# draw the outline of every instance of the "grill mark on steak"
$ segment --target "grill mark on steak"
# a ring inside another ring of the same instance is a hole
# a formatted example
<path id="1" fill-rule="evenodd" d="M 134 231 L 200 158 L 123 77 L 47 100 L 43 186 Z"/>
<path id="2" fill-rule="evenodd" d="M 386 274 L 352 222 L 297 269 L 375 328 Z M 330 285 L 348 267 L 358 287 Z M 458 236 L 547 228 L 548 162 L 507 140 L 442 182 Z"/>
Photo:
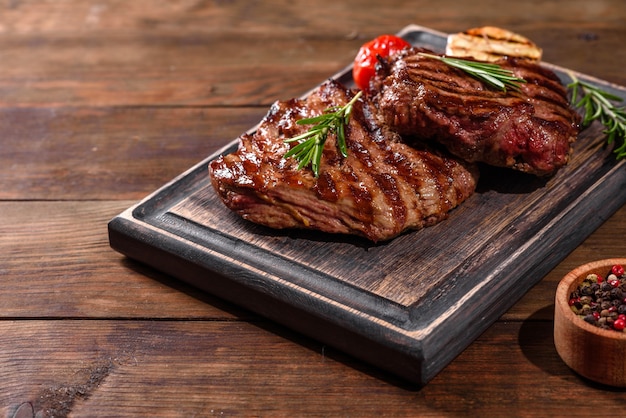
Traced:
<path id="1" fill-rule="evenodd" d="M 387 160 L 389 149 L 385 147 L 386 144 L 379 133 L 368 130 L 372 145 L 367 148 L 363 148 L 363 143 L 360 143 L 361 152 L 355 155 L 362 165 L 355 165 L 363 185 L 374 194 L 379 194 L 378 198 L 385 201 L 384 204 L 391 208 L 393 220 L 399 224 L 405 224 L 407 216 L 407 209 L 405 203 L 408 199 L 403 198 L 400 182 L 392 175 L 396 170 L 391 166 Z M 390 135 L 387 139 L 391 142 L 397 139 Z M 404 176 L 397 176 L 404 181 L 411 180 Z"/>
<path id="2" fill-rule="evenodd" d="M 285 144 L 284 140 L 305 131 L 308 127 L 295 124 L 298 119 L 318 115 L 331 106 L 343 106 L 354 94 L 334 81 L 328 81 L 303 100 L 294 100 L 274 103 L 254 134 L 241 136 L 237 151 L 217 158 L 209 164 L 209 172 L 214 189 L 225 205 L 248 220 L 274 228 L 308 228 L 332 233 L 353 234 L 363 236 L 375 242 L 390 239 L 409 229 L 418 229 L 445 219 L 449 212 L 472 194 L 476 186 L 478 174 L 474 166 L 430 151 L 413 148 L 402 142 L 400 136 L 373 121 L 370 105 L 362 100 L 356 103 L 346 131 L 347 157 L 340 156 L 336 148 L 336 137 L 329 135 L 324 148 L 319 177 L 315 178 L 310 168 L 299 170 L 295 160 L 281 158 L 292 144 Z"/>
<path id="3" fill-rule="evenodd" d="M 568 162 L 571 144 L 578 134 L 580 117 L 569 105 L 566 91 L 555 74 L 548 69 L 526 60 L 502 59 L 497 63 L 527 81 L 518 92 L 510 91 L 506 93 L 487 87 L 481 82 L 462 71 L 437 60 L 417 55 L 425 49 L 411 48 L 389 58 L 382 60 L 370 87 L 371 97 L 381 124 L 405 136 L 416 136 L 440 142 L 452 153 L 468 161 L 481 161 L 492 165 L 506 167 L 538 175 L 550 175 Z"/>

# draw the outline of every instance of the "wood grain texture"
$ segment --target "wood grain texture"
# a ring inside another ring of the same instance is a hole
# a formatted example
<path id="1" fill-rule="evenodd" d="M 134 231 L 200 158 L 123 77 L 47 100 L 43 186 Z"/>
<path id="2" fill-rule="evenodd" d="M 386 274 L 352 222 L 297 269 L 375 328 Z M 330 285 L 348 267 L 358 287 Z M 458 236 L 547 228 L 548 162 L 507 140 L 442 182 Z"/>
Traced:
<path id="1" fill-rule="evenodd" d="M 7 417 L 23 403 L 30 403 L 35 412 L 53 410 L 71 412 L 73 416 L 231 416 L 287 416 L 289 411 L 298 411 L 299 416 L 436 416 L 508 416 L 514 407 L 516 416 L 557 416 L 577 398 L 591 396 L 601 402 L 603 413 L 619 415 L 623 409 L 622 394 L 585 383 L 568 369 L 559 358 L 552 344 L 550 324 L 529 322 L 498 323 L 483 335 L 427 386 L 417 391 L 329 348 L 269 324 L 258 327 L 254 324 L 225 322 L 133 321 L 5 321 L 0 324 L 2 341 L 13 341 L 0 355 L 3 385 L 0 395 L 1 409 Z M 581 413 L 593 414 L 599 407 L 593 402 L 581 402 L 576 409 Z M 568 387 L 569 393 L 561 395 L 560 387 Z M 503 369 L 516 376 L 512 382 Z M 34 347 L 33 338 L 42 344 Z"/>
<path id="2" fill-rule="evenodd" d="M 127 260 L 109 247 L 106 226 L 108 221 L 134 201 L 100 202 L 0 202 L 0 270 L 3 286 L 12 292 L 0 292 L 1 318 L 79 317 L 106 318 L 114 315 L 122 318 L 145 317 L 192 319 L 243 318 L 251 314 L 200 292 L 146 266 Z M 626 234 L 626 207 L 623 207 L 571 253 L 526 295 L 503 316 L 506 321 L 518 321 L 552 303 L 551 297 L 559 280 L 582 261 L 623 256 L 623 238 Z M 542 320 L 551 320 L 552 311 L 548 313 Z M 65 231 L 73 231 L 62 238 Z"/>
<path id="3" fill-rule="evenodd" d="M 434 226 L 376 245 L 357 239 L 298 231 L 276 231 L 250 224 L 227 210 L 214 192 L 207 175 L 208 159 L 115 219 L 109 224 L 112 248 L 203 289 L 309 335 L 414 382 L 425 384 L 529 289 L 557 263 L 626 202 L 624 165 L 616 163 L 604 145 L 602 129 L 595 126 L 580 132 L 568 165 L 546 180 L 506 170 L 482 169 L 476 193 L 451 213 L 449 219 Z M 443 51 L 446 36 L 421 26 L 404 27 L 402 35 L 413 44 Z M 340 82 L 351 83 L 350 70 L 336 76 Z M 625 88 L 614 88 L 614 94 L 626 98 Z M 237 146 L 236 140 L 224 153 L 232 152 Z M 566 71 L 557 70 L 562 80 L 567 78 Z M 605 90 L 613 88 L 605 82 L 599 82 Z"/>
<path id="4" fill-rule="evenodd" d="M 489 23 L 520 32 L 543 46 L 545 60 L 625 86 L 626 6 L 622 0 L 523 1 L 503 4 L 500 0 L 334 1 L 174 1 L 8 0 L 0 3 L 0 374 L 0 416 L 62 416 L 544 416 L 621 414 L 626 395 L 591 383 L 577 376 L 557 357 L 552 340 L 553 294 L 560 277 L 579 264 L 605 257 L 625 256 L 626 211 L 623 207 L 551 271 L 538 284 L 426 386 L 418 391 L 355 359 L 216 298 L 205 295 L 153 269 L 130 261 L 109 248 L 105 224 L 116 214 L 236 137 L 258 121 L 272 101 L 297 96 L 348 64 L 363 41 L 414 22 L 446 33 Z"/>
<path id="5" fill-rule="evenodd" d="M 298 96 L 351 62 L 361 43 L 381 33 L 396 31 L 414 22 L 446 32 L 497 22 L 540 43 L 545 52 L 544 59 L 590 75 L 599 75 L 594 57 L 610 56 L 613 62 L 603 66 L 603 79 L 624 85 L 626 79 L 618 63 L 626 61 L 626 52 L 622 49 L 623 34 L 617 27 L 626 20 L 626 13 L 618 0 L 591 3 L 579 0 L 570 3 L 565 14 L 559 2 L 547 5 L 540 0 L 507 5 L 507 18 L 500 17 L 501 1 L 491 0 L 476 8 L 451 0 L 440 2 L 433 8 L 429 1 L 373 3 L 364 8 L 356 0 L 313 6 L 306 2 L 270 1 L 252 5 L 241 3 L 177 2 L 173 5 L 142 0 L 129 5 L 118 3 L 95 4 L 85 1 L 58 5 L 35 2 L 16 2 L 0 16 L 2 59 L 13 64 L 0 67 L 0 106 L 47 106 L 186 105 L 233 105 L 268 104 L 277 98 Z M 302 18 L 302 10 L 308 10 L 306 18 Z"/>
<path id="6" fill-rule="evenodd" d="M 125 259 L 109 248 L 106 223 L 130 202 L 70 202 L 0 202 L 0 274 L 3 288 L 11 291 L 0 292 L 0 316 L 4 318 L 96 318 L 100 317 L 139 318 L 219 319 L 226 320 L 249 317 L 249 313 L 229 306 L 227 311 L 219 309 L 221 303 L 154 270 Z"/>
<path id="7" fill-rule="evenodd" d="M 201 160 L 206 155 L 237 136 L 259 120 L 267 112 L 265 108 L 228 109 L 196 108 L 106 108 L 55 109 L 47 108 L 26 109 L 22 108 L 0 109 L 0 130 L 3 134 L 3 151 L 0 155 L 0 198 L 7 200 L 29 199 L 64 200 L 140 199 Z"/>

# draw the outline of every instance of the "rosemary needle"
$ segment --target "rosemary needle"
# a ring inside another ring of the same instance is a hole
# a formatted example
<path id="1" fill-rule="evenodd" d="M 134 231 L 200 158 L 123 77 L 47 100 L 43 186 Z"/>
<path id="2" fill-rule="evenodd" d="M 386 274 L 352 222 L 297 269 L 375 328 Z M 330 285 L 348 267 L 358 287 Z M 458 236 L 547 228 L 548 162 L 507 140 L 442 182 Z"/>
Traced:
<path id="1" fill-rule="evenodd" d="M 309 118 L 298 120 L 296 124 L 303 125 L 314 125 L 308 131 L 284 141 L 285 143 L 299 142 L 299 144 L 293 147 L 284 154 L 284 158 L 294 157 L 299 162 L 298 170 L 310 165 L 316 178 L 319 176 L 319 170 L 323 148 L 327 138 L 330 133 L 336 134 L 337 140 L 337 146 L 341 154 L 345 157 L 347 156 L 347 147 L 345 137 L 345 127 L 349 122 L 350 117 L 354 103 L 361 97 L 363 91 L 359 91 L 344 107 L 332 107 L 328 109 L 321 115 Z"/>

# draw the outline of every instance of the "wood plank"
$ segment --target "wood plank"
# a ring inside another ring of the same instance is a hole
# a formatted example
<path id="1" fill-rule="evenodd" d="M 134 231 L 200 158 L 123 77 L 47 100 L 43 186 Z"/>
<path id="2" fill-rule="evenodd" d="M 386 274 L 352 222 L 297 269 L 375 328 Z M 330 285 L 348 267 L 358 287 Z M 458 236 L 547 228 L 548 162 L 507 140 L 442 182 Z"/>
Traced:
<path id="1" fill-rule="evenodd" d="M 330 33 L 350 33 L 356 29 L 367 29 L 374 33 L 379 28 L 387 30 L 422 20 L 436 24 L 430 26 L 441 31 L 447 26 L 463 26 L 489 24 L 500 22 L 519 27 L 552 27 L 571 26 L 581 22 L 620 27 L 626 12 L 620 0 L 607 0 L 591 5 L 586 0 L 570 0 L 566 11 L 560 2 L 547 3 L 538 1 L 507 4 L 507 13 L 503 15 L 500 0 L 482 0 L 480 8 L 453 0 L 442 0 L 437 8 L 418 3 L 408 7 L 403 0 L 390 0 L 384 4 L 377 2 L 368 2 L 367 7 L 355 7 L 363 4 L 357 0 L 330 3 L 326 2 L 313 3 L 302 0 L 288 2 L 269 0 L 259 4 L 235 3 L 224 4 L 191 0 L 166 3 L 155 3 L 149 0 L 136 0 L 132 4 L 114 3 L 95 5 L 88 0 L 74 0 L 70 2 L 40 2 L 31 0 L 11 3 L 0 17 L 3 33 L 28 34 L 73 33 L 134 31 L 149 32 L 176 32 L 187 31 L 203 33 L 220 33 L 227 29 L 231 33 L 249 32 L 261 34 L 280 32 L 325 34 Z"/>
<path id="2" fill-rule="evenodd" d="M 89 199 L 140 199 L 200 161 L 220 146 L 231 141 L 257 122 L 267 112 L 266 108 L 213 109 L 185 108 L 86 108 L 40 109 L 0 108 L 0 130 L 3 134 L 0 158 L 0 199 L 9 200 L 32 199 L 80 200 Z"/>
<path id="3" fill-rule="evenodd" d="M 573 408 L 580 413 L 591 415 L 597 412 L 598 404 L 588 402 L 589 396 L 602 403 L 602 413 L 618 416 L 623 410 L 626 393 L 605 390 L 597 385 L 584 384 L 558 357 L 551 340 L 551 324 L 547 322 L 498 323 L 492 327 L 426 386 L 420 389 L 405 385 L 327 347 L 270 324 L 259 325 L 235 322 L 125 321 L 0 321 L 0 372 L 3 384 L 0 388 L 0 403 L 4 416 L 9 416 L 21 405 L 30 403 L 34 412 L 56 408 L 60 416 L 167 416 L 286 416 L 297 410 L 299 416 L 383 416 L 391 413 L 395 416 L 483 415 L 508 416 L 514 407 L 516 416 L 556 416 L 565 408 Z M 517 377 L 512 382 L 504 368 Z"/>
<path id="4" fill-rule="evenodd" d="M 177 318 L 182 319 L 211 318 L 215 319 L 256 318 L 250 313 L 202 293 L 150 268 L 131 261 L 110 249 L 105 225 L 118 212 L 128 206 L 129 201 L 113 202 L 0 202 L 0 273 L 3 289 L 11 289 L 0 293 L 0 318 L 66 318 L 70 317 L 89 318 L 107 317 L 128 318 Z"/>
<path id="5" fill-rule="evenodd" d="M 217 106 L 268 105 L 279 97 L 296 97 L 341 69 L 353 59 L 357 46 L 355 41 L 333 38 L 309 41 L 306 49 L 291 38 L 278 38 L 264 39 L 245 34 L 234 39 L 227 35 L 166 34 L 140 38 L 123 34 L 103 37 L 99 35 L 86 39 L 69 36 L 37 38 L 12 38 L 0 40 L 0 47 L 15 66 L 0 71 L 0 87 L 3 93 L 0 99 L 0 107 L 125 106 Z M 267 50 L 267 43 L 273 44 L 277 49 Z M 240 45 L 248 45 L 251 54 Z"/>
<path id="6" fill-rule="evenodd" d="M 172 34 L 141 35 L 127 34 L 96 35 L 86 39 L 67 35 L 39 37 L 0 38 L 0 50 L 13 65 L 0 68 L 0 107 L 123 106 L 157 105 L 180 106 L 217 106 L 268 105 L 275 100 L 298 96 L 351 63 L 363 39 L 349 39 L 343 34 L 316 37 L 294 38 L 292 34 L 279 34 L 270 38 L 247 33 L 199 35 L 185 32 Z M 530 34 L 545 50 L 545 61 L 593 75 L 597 75 L 619 84 L 626 84 L 626 78 L 617 63 L 626 61 L 626 54 L 619 47 L 625 33 L 592 28 L 583 33 L 569 29 L 560 36 L 583 40 L 566 43 L 553 37 L 553 27 L 534 31 Z M 615 59 L 598 75 L 594 57 L 612 55 Z M 602 42 L 596 46 L 593 39 L 602 37 Z M 396 26 L 390 31 L 397 32 L 402 26 Z M 463 30 L 463 26 L 451 30 Z"/>

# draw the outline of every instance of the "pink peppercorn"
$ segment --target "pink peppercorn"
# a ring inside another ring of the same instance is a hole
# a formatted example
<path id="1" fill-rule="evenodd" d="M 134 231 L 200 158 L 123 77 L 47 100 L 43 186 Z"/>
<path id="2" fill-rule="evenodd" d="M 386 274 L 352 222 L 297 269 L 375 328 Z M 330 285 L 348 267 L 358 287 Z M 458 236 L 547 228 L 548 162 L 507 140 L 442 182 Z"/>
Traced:
<path id="1" fill-rule="evenodd" d="M 613 265 L 611 271 L 612 273 L 619 277 L 623 275 L 625 271 L 623 266 L 619 265 Z"/>

